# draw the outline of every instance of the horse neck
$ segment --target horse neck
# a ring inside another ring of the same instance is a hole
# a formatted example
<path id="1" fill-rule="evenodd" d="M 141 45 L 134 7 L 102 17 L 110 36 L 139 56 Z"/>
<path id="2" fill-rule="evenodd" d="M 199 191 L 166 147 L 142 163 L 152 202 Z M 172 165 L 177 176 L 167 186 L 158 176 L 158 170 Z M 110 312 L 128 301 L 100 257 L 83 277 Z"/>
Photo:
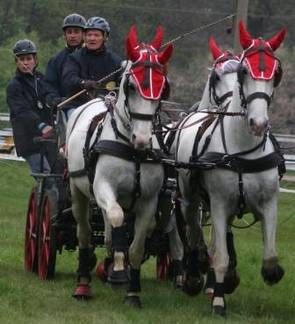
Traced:
<path id="1" fill-rule="evenodd" d="M 199 105 L 198 110 L 202 110 L 202 109 L 206 110 L 207 109 L 211 106 L 212 106 L 210 102 L 210 98 L 209 83 L 209 77 L 208 79 L 205 88 L 203 92 L 203 94 Z"/>
<path id="2" fill-rule="evenodd" d="M 117 102 L 115 103 L 115 107 L 109 108 L 110 111 L 111 108 L 111 112 L 109 111 L 105 124 L 103 128 L 103 131 L 101 135 L 101 139 L 114 140 L 125 143 L 127 142 L 119 136 L 117 138 L 117 135 L 116 130 L 125 137 L 129 139 L 130 137 L 130 130 L 128 131 L 124 125 L 130 125 L 130 122 L 126 114 L 125 109 L 125 97 L 122 93 L 121 88 L 120 90 Z M 115 125 L 112 122 L 113 117 L 115 121 Z M 117 128 L 115 129 L 114 128 L 115 126 Z"/>
<path id="3" fill-rule="evenodd" d="M 263 141 L 263 136 L 256 136 L 250 133 L 247 122 L 247 117 L 243 116 L 228 116 L 224 118 L 224 122 L 225 136 L 228 153 L 231 154 L 237 153 L 249 150 L 255 147 Z M 230 106 L 229 104 L 228 112 L 240 113 L 243 112 L 239 90 L 239 82 L 236 82 L 234 87 L 232 100 Z"/>

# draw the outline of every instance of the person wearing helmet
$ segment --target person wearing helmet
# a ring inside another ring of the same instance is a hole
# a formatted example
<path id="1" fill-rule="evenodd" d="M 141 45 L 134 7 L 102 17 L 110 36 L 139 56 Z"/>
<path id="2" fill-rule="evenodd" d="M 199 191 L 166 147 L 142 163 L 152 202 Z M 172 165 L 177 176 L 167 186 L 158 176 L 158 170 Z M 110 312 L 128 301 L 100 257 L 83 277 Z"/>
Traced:
<path id="1" fill-rule="evenodd" d="M 52 136 L 53 130 L 51 123 L 51 114 L 48 102 L 50 95 L 42 74 L 36 70 L 37 62 L 37 48 L 31 40 L 25 39 L 17 41 L 13 49 L 13 53 L 15 58 L 16 68 L 16 73 L 14 77 L 9 83 L 7 87 L 7 101 L 10 111 L 10 118 L 12 126 L 16 150 L 18 156 L 22 156 L 28 163 L 33 173 L 38 173 L 43 169 L 44 172 L 50 172 L 50 167 L 48 161 L 45 156 L 43 167 L 41 165 L 40 144 L 34 142 L 35 137 L 42 137 L 47 138 Z"/>
<path id="2" fill-rule="evenodd" d="M 87 89 L 87 95 L 81 95 L 72 103 L 74 108 L 90 100 L 93 93 L 101 95 L 105 95 L 107 93 L 106 84 L 111 81 L 117 85 L 119 85 L 120 73 L 116 73 L 103 82 L 103 84 L 98 85 L 97 81 L 120 68 L 122 59 L 105 45 L 110 35 L 110 27 L 108 22 L 102 17 L 92 17 L 86 22 L 85 29 L 85 37 L 84 35 L 85 46 L 77 51 L 69 55 L 64 67 L 62 75 L 63 84 L 67 90 L 67 95 L 71 96 L 83 89 Z"/>
<path id="3" fill-rule="evenodd" d="M 64 35 L 64 39 L 66 44 L 65 48 L 49 60 L 47 66 L 45 75 L 48 86 L 52 94 L 52 106 L 55 106 L 63 100 L 66 95 L 66 91 L 63 85 L 61 80 L 63 67 L 66 60 L 67 56 L 76 50 L 82 47 L 83 43 L 83 39 L 84 29 L 86 23 L 86 19 L 81 15 L 76 13 L 72 13 L 64 18 L 62 28 Z"/>

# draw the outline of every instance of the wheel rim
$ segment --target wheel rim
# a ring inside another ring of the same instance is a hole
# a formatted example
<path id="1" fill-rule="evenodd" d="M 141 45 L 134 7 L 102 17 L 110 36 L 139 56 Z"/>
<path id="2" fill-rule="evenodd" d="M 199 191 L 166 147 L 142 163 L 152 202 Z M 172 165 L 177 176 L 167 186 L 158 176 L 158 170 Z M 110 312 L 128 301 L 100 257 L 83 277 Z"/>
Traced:
<path id="1" fill-rule="evenodd" d="M 48 196 L 45 196 L 43 204 L 41 221 L 39 231 L 39 247 L 38 270 L 38 274 L 41 279 L 48 279 L 49 268 L 51 265 L 52 246 L 51 241 L 52 240 L 51 235 L 51 221 L 52 207 L 48 198 Z"/>
<path id="2" fill-rule="evenodd" d="M 35 191 L 33 191 L 30 196 L 28 209 L 27 216 L 27 220 L 25 234 L 25 270 L 31 272 L 37 270 L 35 269 L 37 257 L 37 246 L 38 238 L 37 234 L 38 230 L 37 221 L 38 220 L 37 215 L 37 208 L 36 195 Z"/>

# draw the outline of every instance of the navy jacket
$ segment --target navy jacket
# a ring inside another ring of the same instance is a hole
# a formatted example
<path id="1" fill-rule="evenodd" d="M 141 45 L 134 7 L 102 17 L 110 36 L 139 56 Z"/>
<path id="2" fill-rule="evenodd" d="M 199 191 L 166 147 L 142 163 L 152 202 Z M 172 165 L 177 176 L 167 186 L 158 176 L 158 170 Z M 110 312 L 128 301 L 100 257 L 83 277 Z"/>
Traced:
<path id="1" fill-rule="evenodd" d="M 13 131 L 17 154 L 24 157 L 40 151 L 40 145 L 33 142 L 33 138 L 41 135 L 41 131 L 39 129 L 40 124 L 43 123 L 51 125 L 51 111 L 47 104 L 48 98 L 50 98 L 49 92 L 43 76 L 40 72 L 35 71 L 33 76 L 29 74 L 24 74 L 18 71 L 17 71 L 15 76 L 9 83 L 6 90 L 7 92 L 7 101 L 10 111 L 10 117 Z"/>
<path id="2" fill-rule="evenodd" d="M 98 51 L 91 51 L 86 48 L 82 48 L 69 55 L 64 66 L 62 74 L 62 81 L 68 98 L 84 88 L 80 85 L 82 80 L 98 80 L 104 77 L 110 73 L 120 68 L 122 59 L 120 57 L 108 48 L 105 47 Z M 89 101 L 89 97 L 86 95 L 78 97 L 72 104 L 76 107 Z M 101 85 L 103 86 L 110 81 L 114 81 L 119 85 L 121 73 L 117 73 L 110 77 Z M 106 91 L 102 90 L 100 94 L 106 94 Z"/>
<path id="3" fill-rule="evenodd" d="M 48 88 L 53 97 L 57 98 L 61 98 L 66 97 L 66 90 L 62 82 L 62 74 L 63 68 L 67 58 L 70 54 L 76 50 L 76 49 L 68 47 L 66 47 L 55 56 L 50 59 L 47 65 L 45 76 L 45 79 L 48 85 Z"/>

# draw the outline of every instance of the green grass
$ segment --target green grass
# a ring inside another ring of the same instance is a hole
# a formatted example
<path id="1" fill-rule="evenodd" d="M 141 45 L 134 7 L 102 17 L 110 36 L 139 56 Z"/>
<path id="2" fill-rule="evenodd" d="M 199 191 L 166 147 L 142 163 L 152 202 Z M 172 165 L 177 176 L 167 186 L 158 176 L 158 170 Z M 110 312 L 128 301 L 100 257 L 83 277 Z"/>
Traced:
<path id="1" fill-rule="evenodd" d="M 23 268 L 23 255 L 24 229 L 28 196 L 33 182 L 25 165 L 21 163 L 4 163 L 0 161 L 0 200 L 0 316 L 0 323 L 55 323 L 159 323 L 220 323 L 226 320 L 213 318 L 210 314 L 210 304 L 205 296 L 189 297 L 174 289 L 169 282 L 156 282 L 155 277 L 155 267 L 154 260 L 150 260 L 143 266 L 142 277 L 142 301 L 145 307 L 141 310 L 131 309 L 122 304 L 124 290 L 113 290 L 93 277 L 92 285 L 95 296 L 93 300 L 87 303 L 79 303 L 71 297 L 75 283 L 75 271 L 77 263 L 77 254 L 65 252 L 57 258 L 57 274 L 55 279 L 51 281 L 41 281 L 33 274 L 25 272 Z M 241 284 L 234 294 L 227 297 L 228 311 L 227 323 L 294 323 L 295 307 L 295 276 L 294 236 L 295 228 L 294 196 L 290 194 L 281 194 L 279 208 L 278 243 L 277 247 L 282 265 L 286 271 L 285 277 L 278 285 L 271 287 L 265 285 L 260 275 L 260 271 L 263 248 L 259 224 L 245 230 L 235 230 L 238 259 L 238 267 L 241 277 Z M 98 255 L 103 258 L 104 251 L 100 248 Z"/>

